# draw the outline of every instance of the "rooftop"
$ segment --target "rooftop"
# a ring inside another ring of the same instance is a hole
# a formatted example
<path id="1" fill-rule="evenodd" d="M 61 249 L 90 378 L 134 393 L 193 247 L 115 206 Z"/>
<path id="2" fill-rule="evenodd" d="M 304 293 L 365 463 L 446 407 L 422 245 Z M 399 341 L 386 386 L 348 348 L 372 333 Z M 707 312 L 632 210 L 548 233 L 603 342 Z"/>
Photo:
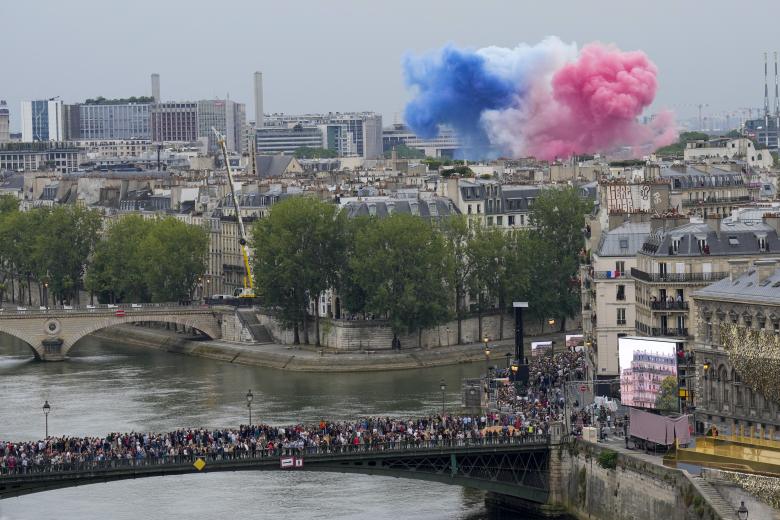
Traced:
<path id="1" fill-rule="evenodd" d="M 767 304 L 780 305 L 780 268 L 775 261 L 760 261 L 735 278 L 728 277 L 694 292 L 694 298 L 700 298 L 716 300 L 723 299 L 735 299 Z M 759 267 L 765 265 L 769 273 L 765 278 L 759 279 Z"/>

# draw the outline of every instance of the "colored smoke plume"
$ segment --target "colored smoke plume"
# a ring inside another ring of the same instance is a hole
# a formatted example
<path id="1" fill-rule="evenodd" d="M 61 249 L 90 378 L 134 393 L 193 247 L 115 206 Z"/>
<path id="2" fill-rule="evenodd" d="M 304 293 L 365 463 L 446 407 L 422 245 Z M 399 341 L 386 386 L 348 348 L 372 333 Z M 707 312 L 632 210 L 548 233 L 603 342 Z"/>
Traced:
<path id="1" fill-rule="evenodd" d="M 549 38 L 535 46 L 521 45 L 512 49 L 492 47 L 471 51 L 448 46 L 436 52 L 421 56 L 407 56 L 403 62 L 407 84 L 416 89 L 416 95 L 407 105 L 405 113 L 407 123 L 420 137 L 436 136 L 440 124 L 450 125 L 459 133 L 469 156 L 480 157 L 487 155 L 533 156 L 548 160 L 579 154 L 606 152 L 635 156 L 646 154 L 677 139 L 673 115 L 665 111 L 658 113 L 649 124 L 642 124 L 637 120 L 654 99 L 657 88 L 657 69 L 643 52 L 622 52 L 614 46 L 592 43 L 577 52 L 576 46 L 565 44 L 556 38 Z"/>

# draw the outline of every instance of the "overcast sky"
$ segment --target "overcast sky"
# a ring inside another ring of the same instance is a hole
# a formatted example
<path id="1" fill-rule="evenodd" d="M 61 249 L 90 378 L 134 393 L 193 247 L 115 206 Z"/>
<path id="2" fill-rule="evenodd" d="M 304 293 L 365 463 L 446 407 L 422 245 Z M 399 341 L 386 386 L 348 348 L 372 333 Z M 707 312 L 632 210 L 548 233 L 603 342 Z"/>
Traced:
<path id="1" fill-rule="evenodd" d="M 8 100 L 14 132 L 19 130 L 19 101 L 60 96 L 69 103 L 96 96 L 115 97 L 150 95 L 150 73 L 160 72 L 163 100 L 193 100 L 228 96 L 246 103 L 248 119 L 253 119 L 252 74 L 257 69 L 264 73 L 265 111 L 290 113 L 365 110 L 381 111 L 388 125 L 400 114 L 409 95 L 403 84 L 400 62 L 405 51 L 419 52 L 449 43 L 476 48 L 491 45 L 514 46 L 521 42 L 534 43 L 551 34 L 581 45 L 594 40 L 613 43 L 625 50 L 643 49 L 659 68 L 660 87 L 655 107 L 667 106 L 683 117 L 695 115 L 694 104 L 706 103 L 712 113 L 763 105 L 763 51 L 780 50 L 780 0 L 760 0 L 743 2 L 662 0 L 435 1 L 313 0 L 246 1 L 226 0 L 138 0 L 128 1 L 88 0 L 0 0 L 1 49 L 0 64 L 0 99 Z"/>

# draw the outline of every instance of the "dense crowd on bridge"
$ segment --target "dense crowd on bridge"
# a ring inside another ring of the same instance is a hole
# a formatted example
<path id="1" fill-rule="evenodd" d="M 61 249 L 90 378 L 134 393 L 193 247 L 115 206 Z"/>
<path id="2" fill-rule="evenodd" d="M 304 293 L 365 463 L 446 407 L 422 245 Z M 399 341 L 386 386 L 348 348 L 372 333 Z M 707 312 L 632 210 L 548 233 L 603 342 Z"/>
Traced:
<path id="1" fill-rule="evenodd" d="M 454 445 L 465 446 L 474 444 L 520 442 L 537 439 L 538 430 L 516 430 L 489 416 L 437 416 L 408 420 L 385 418 L 368 418 L 352 422 L 327 422 L 306 426 L 302 424 L 282 427 L 269 425 L 242 426 L 236 429 L 182 429 L 163 434 L 141 433 L 113 433 L 103 437 L 50 437 L 42 441 L 14 443 L 0 440 L 0 473 L 4 474 L 73 469 L 86 466 L 112 466 L 130 464 L 159 463 L 192 461 L 200 457 L 210 460 L 225 460 L 293 455 L 422 448 Z"/>
<path id="2" fill-rule="evenodd" d="M 210 460 L 226 460 L 302 454 L 314 454 L 436 447 L 446 445 L 466 446 L 471 444 L 533 441 L 548 435 L 550 422 L 564 420 L 564 381 L 582 379 L 585 374 L 585 359 L 581 352 L 567 351 L 551 355 L 535 357 L 529 363 L 529 386 L 518 394 L 512 384 L 500 384 L 493 390 L 498 411 L 478 416 L 456 415 L 434 415 L 415 419 L 369 418 L 346 422 L 322 422 L 312 425 L 273 426 L 267 425 L 242 426 L 235 429 L 182 429 L 160 434 L 138 432 L 109 434 L 103 437 L 54 437 L 32 442 L 11 442 L 0 439 L 0 474 L 12 474 L 73 469 L 84 467 L 188 462 L 200 457 Z M 494 376 L 508 376 L 508 371 L 497 370 Z"/>

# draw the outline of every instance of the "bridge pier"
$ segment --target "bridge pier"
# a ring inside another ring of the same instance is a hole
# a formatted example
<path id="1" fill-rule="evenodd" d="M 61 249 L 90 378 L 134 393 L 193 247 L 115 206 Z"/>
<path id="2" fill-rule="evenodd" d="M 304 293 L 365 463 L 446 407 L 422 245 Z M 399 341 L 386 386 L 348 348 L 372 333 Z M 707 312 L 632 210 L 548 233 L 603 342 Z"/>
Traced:
<path id="1" fill-rule="evenodd" d="M 62 361 L 66 359 L 66 355 L 63 351 L 63 347 L 64 341 L 59 338 L 47 338 L 42 341 L 40 349 L 34 349 L 36 359 L 43 361 Z"/>

